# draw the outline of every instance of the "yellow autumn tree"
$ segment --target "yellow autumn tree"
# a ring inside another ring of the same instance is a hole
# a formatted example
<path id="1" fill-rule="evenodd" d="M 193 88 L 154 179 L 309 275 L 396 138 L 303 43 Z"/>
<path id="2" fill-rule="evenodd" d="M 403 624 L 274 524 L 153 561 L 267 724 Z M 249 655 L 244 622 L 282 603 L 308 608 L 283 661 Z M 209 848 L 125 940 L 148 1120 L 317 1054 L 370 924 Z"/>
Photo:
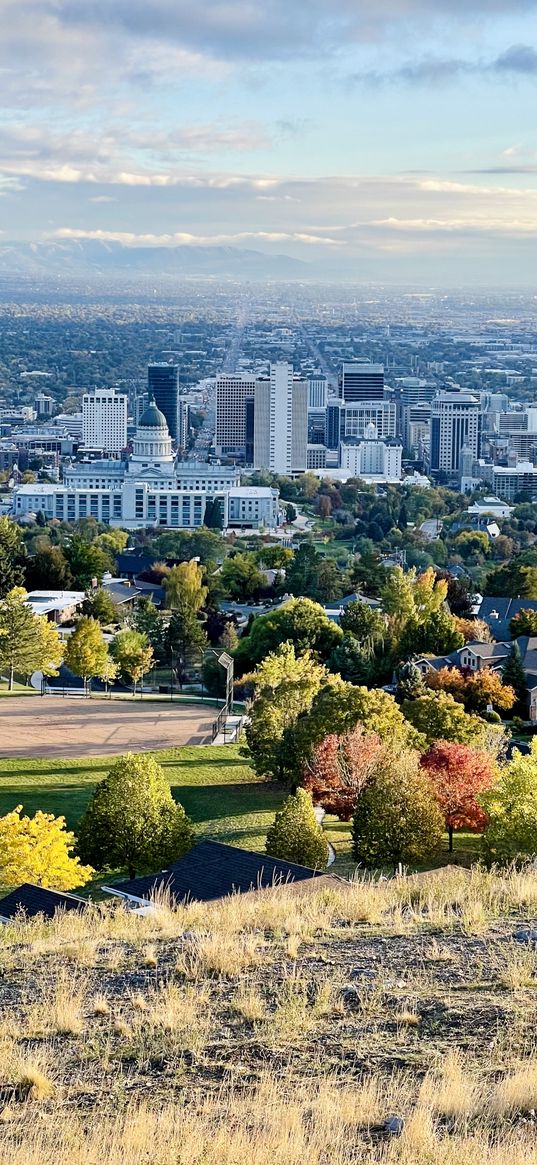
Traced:
<path id="1" fill-rule="evenodd" d="M 82 886 L 91 878 L 94 872 L 90 866 L 83 866 L 79 858 L 73 855 L 76 836 L 65 828 L 65 818 L 37 811 L 32 818 L 22 814 L 22 805 L 18 805 L 14 810 L 0 818 L 0 884 L 7 887 L 17 886 L 25 882 L 30 882 L 47 888 L 66 891 Z"/>

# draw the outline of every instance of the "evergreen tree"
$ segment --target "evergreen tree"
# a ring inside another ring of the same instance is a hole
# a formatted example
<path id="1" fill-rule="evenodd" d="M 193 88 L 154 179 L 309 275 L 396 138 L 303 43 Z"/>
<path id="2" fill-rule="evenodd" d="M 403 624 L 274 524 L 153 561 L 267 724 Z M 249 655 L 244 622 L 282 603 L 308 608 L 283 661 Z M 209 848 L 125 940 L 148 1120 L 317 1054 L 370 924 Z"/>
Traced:
<path id="1" fill-rule="evenodd" d="M 303 789 L 298 789 L 296 793 L 287 798 L 267 834 L 266 851 L 268 855 L 314 869 L 326 867 L 329 853 L 327 841 L 321 826 L 317 823 L 310 793 Z"/>
<path id="2" fill-rule="evenodd" d="M 134 625 L 136 630 L 145 636 L 152 648 L 157 659 L 162 660 L 165 652 L 165 625 L 163 617 L 157 609 L 151 597 L 144 597 L 139 602 L 136 608 L 134 618 Z"/>
<path id="3" fill-rule="evenodd" d="M 520 708 L 525 708 L 527 700 L 527 681 L 519 645 L 515 640 L 512 646 L 508 657 L 504 665 L 502 674 L 504 684 L 510 686 L 514 691 Z"/>
<path id="4" fill-rule="evenodd" d="M 146 754 L 136 755 L 128 754 L 116 761 L 105 779 L 98 784 L 80 824 L 78 848 L 83 860 L 88 861 L 96 868 L 127 868 L 130 878 L 143 871 L 155 871 L 182 857 L 194 844 L 193 827 L 182 806 L 174 801 L 169 784 L 161 768 L 154 759 Z"/>
<path id="5" fill-rule="evenodd" d="M 5 598 L 10 591 L 22 584 L 23 580 L 23 568 L 22 564 L 23 552 L 23 546 L 21 532 L 18 526 L 7 517 L 0 517 L 0 599 Z"/>
<path id="6" fill-rule="evenodd" d="M 398 672 L 397 681 L 397 698 L 400 703 L 406 700 L 414 700 L 424 695 L 426 690 L 422 674 L 420 670 L 414 662 L 410 661 L 401 666 Z"/>

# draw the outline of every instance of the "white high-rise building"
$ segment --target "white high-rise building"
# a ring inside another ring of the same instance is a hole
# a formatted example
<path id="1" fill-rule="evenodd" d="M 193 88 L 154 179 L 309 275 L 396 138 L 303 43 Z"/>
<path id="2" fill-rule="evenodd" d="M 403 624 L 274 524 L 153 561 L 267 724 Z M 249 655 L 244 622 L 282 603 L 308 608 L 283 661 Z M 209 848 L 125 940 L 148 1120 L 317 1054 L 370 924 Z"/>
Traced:
<path id="1" fill-rule="evenodd" d="M 308 420 L 308 386 L 305 380 L 294 377 L 292 364 L 284 362 L 271 364 L 269 378 L 257 380 L 255 386 L 254 411 L 254 464 L 256 468 L 265 469 L 284 475 L 307 470 Z"/>
<path id="2" fill-rule="evenodd" d="M 216 377 L 216 409 L 215 448 L 218 456 L 227 455 L 244 456 L 247 443 L 247 400 L 253 400 L 255 393 L 255 375 L 248 373 L 236 373 L 230 374 L 222 373 Z"/>
<path id="3" fill-rule="evenodd" d="M 397 415 L 396 405 L 389 401 L 362 401 L 351 404 L 347 404 L 342 407 L 342 430 L 341 434 L 342 440 L 349 438 L 362 438 L 369 425 L 373 424 L 377 430 L 378 436 L 382 438 L 395 437 L 397 430 Z"/>
<path id="4" fill-rule="evenodd" d="M 128 398 L 126 394 L 118 393 L 113 389 L 97 389 L 84 394 L 82 405 L 82 432 L 83 442 L 86 447 L 101 450 L 105 452 L 119 454 L 127 445 L 127 414 Z"/>
<path id="5" fill-rule="evenodd" d="M 312 410 L 325 409 L 327 405 L 328 393 L 328 383 L 325 377 L 320 376 L 308 379 L 308 409 Z"/>
<path id="6" fill-rule="evenodd" d="M 433 472 L 459 473 L 461 453 L 465 446 L 471 451 L 476 461 L 479 455 L 481 424 L 480 400 L 471 393 L 463 391 L 443 391 L 433 399 L 431 407 L 431 449 L 430 454 L 431 468 Z"/>
<path id="7" fill-rule="evenodd" d="M 341 470 L 347 470 L 351 476 L 367 481 L 382 483 L 398 483 L 402 476 L 402 444 L 400 440 L 392 438 L 385 440 L 379 437 L 375 426 L 371 423 L 367 427 L 362 440 L 341 444 Z"/>

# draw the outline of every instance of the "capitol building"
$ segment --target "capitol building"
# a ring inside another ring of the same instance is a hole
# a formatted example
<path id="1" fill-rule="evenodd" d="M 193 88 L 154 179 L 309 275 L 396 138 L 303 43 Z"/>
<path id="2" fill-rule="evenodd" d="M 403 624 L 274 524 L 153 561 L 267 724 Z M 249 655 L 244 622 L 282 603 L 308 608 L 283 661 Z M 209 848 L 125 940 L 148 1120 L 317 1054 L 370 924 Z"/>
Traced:
<path id="1" fill-rule="evenodd" d="M 203 526 L 209 505 L 213 514 L 216 500 L 223 528 L 275 528 L 279 522 L 279 491 L 266 487 L 241 487 L 239 471 L 232 467 L 177 461 L 172 450 L 172 442 L 164 415 L 152 400 L 141 417 L 134 437 L 132 454 L 122 460 L 110 459 L 78 462 L 64 468 L 62 482 L 58 484 L 25 484 L 14 488 L 12 514 L 15 519 L 42 512 L 46 518 L 70 522 L 91 516 L 102 523 L 128 530 L 147 527 L 190 529 Z"/>

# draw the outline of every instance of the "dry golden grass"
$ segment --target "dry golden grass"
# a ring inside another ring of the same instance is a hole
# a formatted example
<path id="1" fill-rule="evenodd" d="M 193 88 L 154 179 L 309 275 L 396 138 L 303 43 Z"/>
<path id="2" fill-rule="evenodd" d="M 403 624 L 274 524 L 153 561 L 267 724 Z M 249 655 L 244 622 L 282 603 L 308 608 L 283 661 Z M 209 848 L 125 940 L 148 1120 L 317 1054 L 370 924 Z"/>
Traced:
<path id="1" fill-rule="evenodd" d="M 300 895 L 281 888 L 212 904 L 173 908 L 165 896 L 147 916 L 130 915 L 124 907 L 7 925 L 0 932 L 0 1165 L 232 1165 L 462 1165 L 537 1165 L 536 1127 L 528 1117 L 537 1104 L 537 1040 L 534 1029 L 536 952 L 512 940 L 519 925 L 533 927 L 537 904 L 537 873 L 453 870 L 442 876 L 400 878 L 383 884 L 368 878 Z M 383 1127 L 390 1114 L 403 1119 L 401 1135 L 389 1136 Z"/>

